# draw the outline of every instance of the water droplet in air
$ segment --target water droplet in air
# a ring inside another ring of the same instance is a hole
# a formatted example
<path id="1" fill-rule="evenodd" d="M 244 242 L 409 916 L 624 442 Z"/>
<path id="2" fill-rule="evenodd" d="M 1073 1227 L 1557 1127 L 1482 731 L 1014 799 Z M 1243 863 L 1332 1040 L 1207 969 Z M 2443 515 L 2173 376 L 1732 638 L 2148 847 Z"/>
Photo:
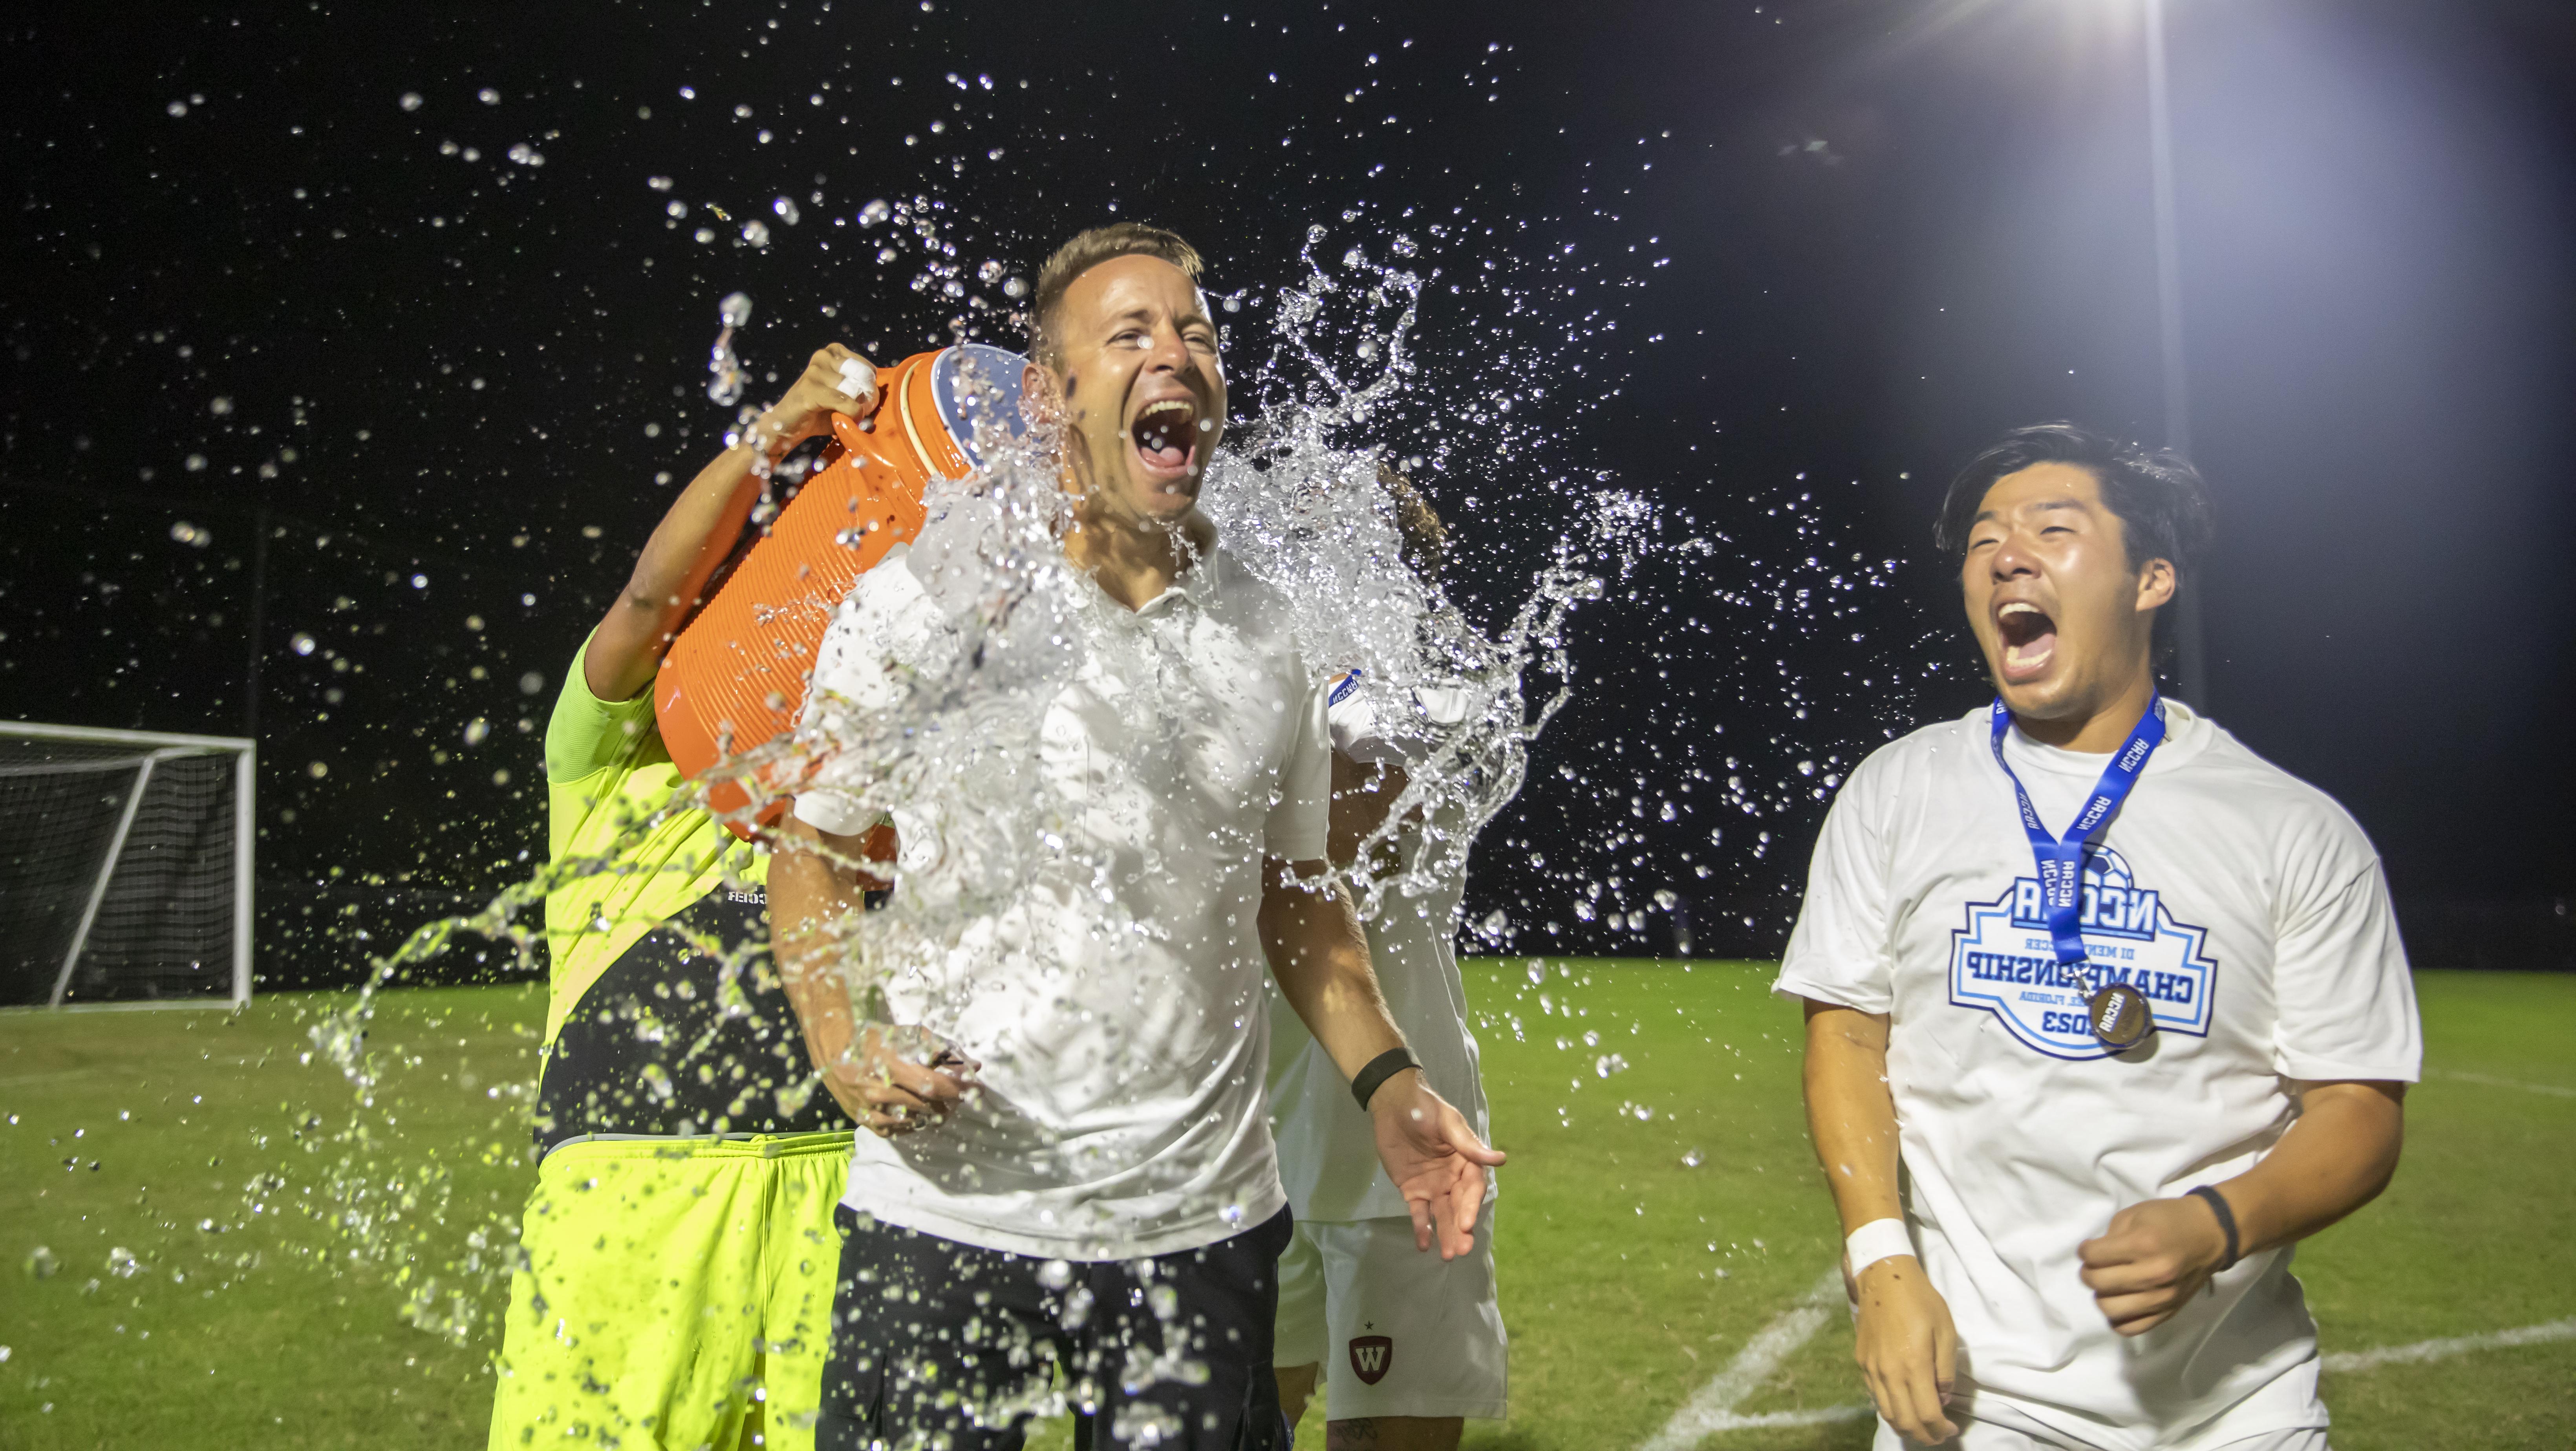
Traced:
<path id="1" fill-rule="evenodd" d="M 756 219 L 745 221 L 742 227 L 742 236 L 747 243 L 756 248 L 765 248 L 770 242 L 770 231 L 767 225 Z"/>
<path id="2" fill-rule="evenodd" d="M 490 725 L 487 719 L 477 718 L 466 726 L 463 732 L 463 742 L 467 747 L 479 746 L 490 734 Z"/>
<path id="3" fill-rule="evenodd" d="M 183 117 L 187 112 L 187 102 L 175 100 L 167 104 L 167 113 L 173 117 Z"/>
<path id="4" fill-rule="evenodd" d="M 648 188 L 657 191 L 666 192 L 670 190 L 674 183 L 672 177 L 658 175 L 648 178 Z"/>
<path id="5" fill-rule="evenodd" d="M 738 291 L 726 295 L 719 303 L 720 318 L 725 326 L 737 328 L 747 325 L 753 313 L 753 301 L 744 293 Z"/>
<path id="6" fill-rule="evenodd" d="M 512 145 L 506 154 L 511 161 L 525 166 L 536 167 L 544 165 L 545 158 L 528 144 L 524 142 Z"/>
<path id="7" fill-rule="evenodd" d="M 780 196 L 773 201 L 772 210 L 784 223 L 791 226 L 797 224 L 801 214 L 795 202 L 790 197 Z"/>
<path id="8" fill-rule="evenodd" d="M 502 99 L 500 93 L 494 88 L 486 87 L 477 91 L 477 97 L 484 105 L 499 105 Z"/>
<path id="9" fill-rule="evenodd" d="M 48 1279 L 58 1273 L 60 1267 L 58 1257 L 47 1246 L 39 1245 L 32 1250 L 25 1260 L 25 1270 L 31 1277 L 39 1280 Z"/>
<path id="10" fill-rule="evenodd" d="M 862 206 L 856 218 L 862 227 L 870 227 L 886 220 L 890 214 L 890 208 L 884 200 L 872 200 Z"/>
<path id="11" fill-rule="evenodd" d="M 424 98 L 418 93 L 407 91 L 400 96 L 398 103 L 401 109 L 407 112 L 418 110 L 424 102 Z"/>
<path id="12" fill-rule="evenodd" d="M 1700 1167 L 1705 1161 L 1701 1151 L 1696 1148 L 1691 1148 L 1681 1158 L 1681 1164 L 1687 1168 L 1693 1168 Z"/>
<path id="13" fill-rule="evenodd" d="M 1025 296 L 1028 290 L 1026 282 L 1021 277 L 1013 276 L 1004 281 L 1002 290 L 1007 297 L 1017 299 Z"/>
<path id="14" fill-rule="evenodd" d="M 302 632 L 298 632 L 291 637 L 290 646 L 299 656 L 310 656 L 313 652 L 317 644 L 311 635 Z"/>

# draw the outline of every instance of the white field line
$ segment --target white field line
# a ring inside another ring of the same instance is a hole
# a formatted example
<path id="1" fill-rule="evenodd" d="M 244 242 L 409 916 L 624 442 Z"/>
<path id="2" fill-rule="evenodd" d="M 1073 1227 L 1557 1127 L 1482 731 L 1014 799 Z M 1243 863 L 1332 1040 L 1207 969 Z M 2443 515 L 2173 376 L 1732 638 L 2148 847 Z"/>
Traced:
<path id="1" fill-rule="evenodd" d="M 2549 1096 L 2576 1099 L 2576 1088 L 2526 1082 L 2482 1074 L 2465 1072 L 2445 1072 L 2434 1075 L 2440 1079 L 2497 1087 L 2511 1088 Z"/>
<path id="2" fill-rule="evenodd" d="M 2531 1326 L 2480 1335 L 2428 1340 L 2412 1344 L 2324 1355 L 2323 1368 L 2333 1372 L 2356 1372 L 2387 1364 L 2431 1362 L 2485 1350 L 2576 1339 L 2576 1317 Z"/>
<path id="3" fill-rule="evenodd" d="M 1793 1428 L 1868 1417 L 1875 1413 L 1867 1402 L 1757 1414 L 1739 1414 L 1733 1409 L 1767 1382 L 1783 1362 L 1826 1324 L 1841 1299 L 1841 1275 L 1837 1266 L 1753 1337 L 1721 1373 L 1700 1389 L 1639 1451 L 1690 1451 L 1711 1435 L 1760 1428 Z M 2390 1364 L 2427 1363 L 2487 1350 L 2576 1339 L 2576 1317 L 2481 1335 L 2435 1339 L 2404 1345 L 2329 1354 L 2321 1361 L 2326 1371 L 2352 1373 Z"/>
<path id="4" fill-rule="evenodd" d="M 1799 1425 L 1869 1413 L 1866 1407 L 1836 1407 L 1823 1411 L 1801 1411 L 1749 1417 L 1736 1415 L 1733 1408 L 1760 1388 L 1786 1359 L 1822 1328 L 1843 1300 L 1841 1269 L 1837 1266 L 1824 1273 L 1807 1294 L 1758 1332 L 1720 1373 L 1691 1397 L 1640 1451 L 1687 1451 L 1712 1433 L 1760 1426 Z"/>

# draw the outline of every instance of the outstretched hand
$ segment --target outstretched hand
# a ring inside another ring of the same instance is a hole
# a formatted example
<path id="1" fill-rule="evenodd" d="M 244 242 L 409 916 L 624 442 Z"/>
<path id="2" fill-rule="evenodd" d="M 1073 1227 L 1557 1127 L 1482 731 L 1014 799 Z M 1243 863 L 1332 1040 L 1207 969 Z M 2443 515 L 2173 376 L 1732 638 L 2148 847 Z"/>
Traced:
<path id="1" fill-rule="evenodd" d="M 1436 1238 L 1444 1261 L 1472 1252 L 1475 1226 L 1486 1189 L 1485 1168 L 1502 1165 L 1508 1156 L 1485 1145 L 1460 1112 L 1431 1089 L 1418 1069 L 1408 1069 L 1385 1081 L 1372 1096 L 1369 1106 L 1381 1162 L 1404 1198 L 1414 1227 L 1418 1251 L 1431 1249 Z"/>

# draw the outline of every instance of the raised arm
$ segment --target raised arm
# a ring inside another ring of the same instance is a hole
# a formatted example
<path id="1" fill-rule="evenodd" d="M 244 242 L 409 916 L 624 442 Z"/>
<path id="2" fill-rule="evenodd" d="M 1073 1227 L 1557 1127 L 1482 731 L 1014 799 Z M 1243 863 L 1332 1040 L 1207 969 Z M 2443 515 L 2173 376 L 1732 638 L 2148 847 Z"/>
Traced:
<path id="1" fill-rule="evenodd" d="M 1805 1097 L 1810 1131 L 1846 1236 L 1870 1223 L 1903 1217 L 1898 1181 L 1899 1145 L 1895 1106 L 1886 1082 L 1889 1018 L 1809 999 L 1806 1012 Z M 1942 1409 L 1954 1385 L 1957 1336 L 1949 1311 L 1913 1254 L 1876 1259 L 1851 1280 L 1858 1309 L 1855 1355 L 1881 1415 L 1906 1438 L 1926 1444 L 1940 1444 L 1958 1433 Z"/>
<path id="2" fill-rule="evenodd" d="M 1323 861 L 1290 862 L 1265 861 L 1265 889 L 1259 916 L 1261 938 L 1282 994 L 1346 1078 L 1353 1078 L 1382 1055 L 1406 1046 L 1381 997 L 1364 935 L 1343 886 Z M 1487 1148 L 1461 1114 L 1431 1089 L 1418 1068 L 1408 1068 L 1379 1083 L 1367 1101 L 1382 1162 L 1406 1200 L 1420 1249 L 1429 1249 L 1436 1234 L 1444 1260 L 1472 1251 L 1475 1220 L 1485 1194 L 1484 1167 L 1502 1164 L 1506 1156 Z"/>
<path id="3" fill-rule="evenodd" d="M 646 543 L 626 585 L 604 616 L 584 657 L 585 682 L 595 697 L 609 701 L 630 700 L 650 685 L 674 634 L 699 602 L 700 593 L 732 548 L 758 498 L 765 469 L 795 445 L 826 430 L 831 412 L 864 412 L 874 401 L 873 369 L 853 350 L 835 343 L 814 354 L 804 372 L 775 405 L 752 422 L 684 488 Z"/>

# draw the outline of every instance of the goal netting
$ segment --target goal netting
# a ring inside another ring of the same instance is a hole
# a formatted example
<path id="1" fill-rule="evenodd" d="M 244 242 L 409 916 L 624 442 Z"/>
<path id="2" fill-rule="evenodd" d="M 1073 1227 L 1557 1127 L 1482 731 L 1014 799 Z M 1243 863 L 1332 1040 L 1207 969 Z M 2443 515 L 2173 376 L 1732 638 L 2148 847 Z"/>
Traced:
<path id="1" fill-rule="evenodd" d="M 0 1006 L 241 1002 L 250 994 L 254 748 L 248 740 L 0 722 Z"/>

